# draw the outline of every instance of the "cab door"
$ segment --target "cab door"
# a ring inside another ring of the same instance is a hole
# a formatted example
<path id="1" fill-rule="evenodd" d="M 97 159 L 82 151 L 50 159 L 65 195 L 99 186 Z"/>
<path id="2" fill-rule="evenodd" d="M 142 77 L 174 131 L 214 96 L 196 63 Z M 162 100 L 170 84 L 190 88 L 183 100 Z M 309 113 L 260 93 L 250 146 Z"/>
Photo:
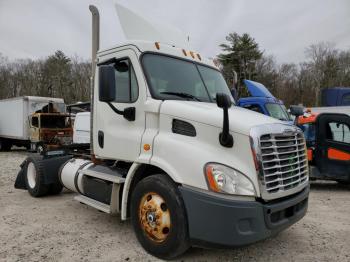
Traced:
<path id="1" fill-rule="evenodd" d="M 315 162 L 323 176 L 337 180 L 350 180 L 350 117 L 345 114 L 338 114 L 326 113 L 318 115 L 316 122 L 316 137 L 317 137 L 315 153 Z"/>
<path id="2" fill-rule="evenodd" d="M 106 65 L 112 65 L 115 70 L 115 100 L 109 103 L 103 102 L 99 100 L 99 79 L 98 68 L 96 72 L 94 108 L 94 119 L 93 134 L 94 152 L 98 157 L 103 158 L 130 161 L 135 161 L 140 154 L 140 147 L 141 141 L 145 128 L 145 117 L 144 106 L 146 97 L 145 84 L 142 76 L 142 72 L 137 55 L 133 49 L 125 49 L 99 59 L 99 66 Z M 135 108 L 135 120 L 129 120 L 122 115 L 118 114 L 115 110 L 123 111 L 127 108 Z"/>
<path id="3" fill-rule="evenodd" d="M 30 126 L 29 130 L 30 138 L 31 142 L 36 142 L 40 141 L 40 121 L 39 116 L 35 115 L 30 117 L 29 118 L 29 126 Z"/>

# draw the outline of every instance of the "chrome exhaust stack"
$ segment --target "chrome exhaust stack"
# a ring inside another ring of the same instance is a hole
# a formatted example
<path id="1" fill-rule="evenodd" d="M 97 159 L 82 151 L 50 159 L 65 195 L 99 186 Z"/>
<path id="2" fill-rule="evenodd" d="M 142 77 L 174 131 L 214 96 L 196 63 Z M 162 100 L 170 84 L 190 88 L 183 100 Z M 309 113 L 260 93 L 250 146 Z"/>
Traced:
<path id="1" fill-rule="evenodd" d="M 94 100 L 94 90 L 95 70 L 97 62 L 97 53 L 99 49 L 100 37 L 100 19 L 99 12 L 96 6 L 90 4 L 89 9 L 92 15 L 92 52 L 91 71 L 90 86 L 91 84 L 90 90 L 91 102 L 90 111 L 91 109 L 90 118 L 90 144 L 91 154 L 94 159 L 93 140 L 93 122 Z"/>

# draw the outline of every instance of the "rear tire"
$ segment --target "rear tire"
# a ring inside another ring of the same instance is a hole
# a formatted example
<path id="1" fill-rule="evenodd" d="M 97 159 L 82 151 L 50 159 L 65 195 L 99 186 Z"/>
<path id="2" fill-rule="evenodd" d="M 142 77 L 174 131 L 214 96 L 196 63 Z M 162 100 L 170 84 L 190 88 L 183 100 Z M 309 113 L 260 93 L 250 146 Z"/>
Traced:
<path id="1" fill-rule="evenodd" d="M 4 151 L 10 151 L 12 147 L 12 144 L 9 142 L 5 140 L 1 139 L 0 140 L 0 151 L 6 152 Z"/>
<path id="2" fill-rule="evenodd" d="M 138 240 L 144 249 L 151 254 L 159 258 L 166 259 L 172 259 L 184 253 L 190 246 L 187 219 L 185 211 L 184 204 L 176 184 L 164 174 L 159 174 L 146 177 L 139 182 L 132 193 L 131 204 L 131 218 L 135 233 Z"/>
<path id="3" fill-rule="evenodd" d="M 34 197 L 40 197 L 48 194 L 49 188 L 49 186 L 44 184 L 44 174 L 43 170 L 42 159 L 39 157 L 32 156 L 27 158 L 27 161 L 25 169 L 25 181 L 26 187 L 30 195 Z"/>
<path id="4" fill-rule="evenodd" d="M 61 193 L 63 188 L 63 186 L 59 183 L 55 183 L 57 184 L 53 184 L 49 185 L 49 192 L 47 192 L 51 195 L 56 195 Z"/>

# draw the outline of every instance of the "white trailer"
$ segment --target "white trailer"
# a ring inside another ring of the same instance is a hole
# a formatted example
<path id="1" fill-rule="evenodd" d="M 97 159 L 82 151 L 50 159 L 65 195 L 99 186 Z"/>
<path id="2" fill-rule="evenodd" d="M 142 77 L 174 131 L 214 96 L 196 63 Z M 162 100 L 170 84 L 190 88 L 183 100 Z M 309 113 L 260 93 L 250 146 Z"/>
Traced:
<path id="1" fill-rule="evenodd" d="M 65 107 L 64 100 L 60 98 L 41 97 L 31 96 L 24 96 L 22 97 L 18 97 L 0 100 L 0 150 L 9 150 L 12 145 L 24 146 L 29 147 L 31 138 L 30 129 L 30 116 L 37 112 L 43 112 L 51 102 L 57 111 L 65 114 Z"/>
<path id="2" fill-rule="evenodd" d="M 74 150 L 69 154 L 58 150 L 36 157 L 32 156 L 26 159 L 17 178 L 15 187 L 27 189 L 33 197 L 59 193 L 63 186 L 77 193 L 75 200 L 109 214 L 120 214 L 121 220 L 131 219 L 136 236 L 143 247 L 152 255 L 165 259 L 171 259 L 180 255 L 193 245 L 236 246 L 249 244 L 272 236 L 292 225 L 303 217 L 307 212 L 309 190 L 307 157 L 304 137 L 300 129 L 264 115 L 235 106 L 227 84 L 213 62 L 172 39 L 166 40 L 167 33 L 159 35 L 159 41 L 130 41 L 125 44 L 97 52 L 99 44 L 99 15 L 96 7 L 90 6 L 93 17 L 93 60 L 91 115 L 91 149 L 88 154 L 78 154 Z M 132 30 L 143 30 L 141 35 L 146 37 L 158 32 L 159 27 L 153 30 L 145 21 L 125 8 L 119 8 L 119 18 L 125 18 Z"/>
<path id="3" fill-rule="evenodd" d="M 86 144 L 90 143 L 90 112 L 80 112 L 82 113 L 77 113 L 75 116 L 73 130 L 73 143 L 76 144 Z"/>
<path id="4" fill-rule="evenodd" d="M 330 107 L 314 107 L 310 108 L 312 113 L 341 113 L 345 114 L 350 115 L 350 106 L 334 106 Z"/>

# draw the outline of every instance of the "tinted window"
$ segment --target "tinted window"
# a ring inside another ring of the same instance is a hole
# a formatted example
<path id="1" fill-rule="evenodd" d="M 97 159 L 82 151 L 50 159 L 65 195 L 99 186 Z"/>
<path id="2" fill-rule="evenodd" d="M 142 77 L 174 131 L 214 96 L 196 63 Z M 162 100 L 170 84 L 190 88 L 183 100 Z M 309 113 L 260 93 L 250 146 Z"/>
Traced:
<path id="1" fill-rule="evenodd" d="M 38 117 L 32 117 L 32 126 L 37 127 L 39 126 Z"/>
<path id="2" fill-rule="evenodd" d="M 116 62 L 115 61 L 114 67 L 115 67 L 116 89 L 116 102 L 122 102 L 127 103 L 134 102 L 137 100 L 138 94 L 138 86 L 134 70 L 129 60 L 127 59 L 123 59 L 125 60 L 120 60 Z"/>
<path id="3" fill-rule="evenodd" d="M 254 112 L 263 113 L 261 107 L 258 105 L 254 104 L 252 105 L 247 105 L 243 106 L 244 108 L 254 111 Z"/>
<path id="4" fill-rule="evenodd" d="M 69 118 L 65 116 L 44 115 L 43 115 L 41 115 L 40 118 L 41 128 L 65 128 L 70 127 L 69 120 Z"/>
<path id="5" fill-rule="evenodd" d="M 348 94 L 344 94 L 342 97 L 342 101 L 341 105 L 350 105 L 350 93 L 346 93 Z"/>
<path id="6" fill-rule="evenodd" d="M 303 130 L 306 141 L 308 148 L 309 146 L 313 146 L 315 145 L 316 135 L 315 125 L 312 123 L 308 123 L 300 126 L 299 127 Z"/>
<path id="7" fill-rule="evenodd" d="M 273 103 L 267 103 L 265 106 L 271 117 L 284 121 L 288 121 L 291 120 L 289 115 L 284 105 L 277 104 Z"/>
<path id="8" fill-rule="evenodd" d="M 327 124 L 326 129 L 327 127 L 326 134 L 327 139 L 338 142 L 346 143 L 350 144 L 350 131 L 349 126 L 343 123 L 333 122 L 331 122 Z"/>

